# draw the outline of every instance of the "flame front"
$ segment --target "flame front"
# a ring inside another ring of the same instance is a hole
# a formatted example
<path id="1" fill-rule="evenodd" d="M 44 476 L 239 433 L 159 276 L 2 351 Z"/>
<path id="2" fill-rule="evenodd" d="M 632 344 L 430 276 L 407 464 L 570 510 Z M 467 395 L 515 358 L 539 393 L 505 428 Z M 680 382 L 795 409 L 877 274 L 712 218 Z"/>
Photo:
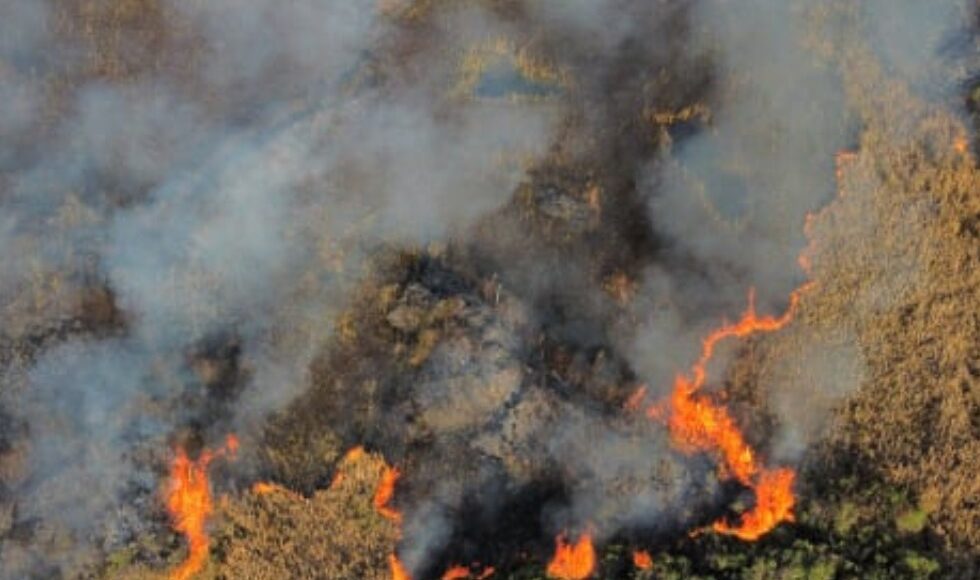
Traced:
<path id="1" fill-rule="evenodd" d="M 596 557 L 590 533 L 583 533 L 575 544 L 568 543 L 564 533 L 556 538 L 556 550 L 553 558 L 547 568 L 547 576 L 563 580 L 583 580 L 591 576 L 595 566 Z"/>
<path id="2" fill-rule="evenodd" d="M 182 448 L 178 450 L 171 464 L 169 479 L 166 492 L 166 506 L 175 530 L 182 534 L 188 541 L 188 555 L 184 562 L 170 574 L 171 580 L 187 580 L 197 573 L 204 565 L 209 555 L 209 538 L 206 531 L 206 523 L 213 510 L 213 503 L 207 471 L 211 462 L 226 453 L 235 454 L 238 448 L 238 440 L 234 435 L 230 435 L 224 448 L 215 453 L 205 449 L 196 460 L 192 460 Z"/>

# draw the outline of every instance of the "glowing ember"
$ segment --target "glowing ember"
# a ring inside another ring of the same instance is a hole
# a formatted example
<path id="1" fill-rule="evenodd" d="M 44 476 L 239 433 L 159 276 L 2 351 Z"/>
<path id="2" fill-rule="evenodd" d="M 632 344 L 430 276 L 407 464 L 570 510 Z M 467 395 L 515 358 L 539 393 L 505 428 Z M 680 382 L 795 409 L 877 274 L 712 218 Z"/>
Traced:
<path id="1" fill-rule="evenodd" d="M 399 559 L 394 553 L 389 556 L 389 565 L 391 572 L 392 580 L 412 580 L 411 576 Z"/>
<path id="2" fill-rule="evenodd" d="M 453 566 L 444 573 L 441 580 L 462 580 L 470 578 L 470 572 L 468 568 L 461 566 Z"/>
<path id="3" fill-rule="evenodd" d="M 492 567 L 487 567 L 480 573 L 476 575 L 468 568 L 463 566 L 452 566 L 445 572 L 441 578 L 441 580 L 463 580 L 468 579 L 483 580 L 493 575 L 496 570 Z"/>
<path id="4" fill-rule="evenodd" d="M 953 143 L 954 150 L 958 153 L 962 154 L 966 154 L 968 150 L 969 144 L 968 140 L 962 136 L 957 136 Z"/>
<path id="5" fill-rule="evenodd" d="M 642 550 L 638 550 L 633 553 L 633 562 L 635 567 L 642 570 L 648 570 L 652 568 L 653 564 L 652 556 L 646 551 Z"/>
<path id="6" fill-rule="evenodd" d="M 252 492 L 257 495 L 265 495 L 278 494 L 283 495 L 295 500 L 303 499 L 302 496 L 278 484 L 267 482 L 257 482 L 252 487 Z"/>
<path id="7" fill-rule="evenodd" d="M 595 552 L 592 542 L 591 534 L 583 533 L 575 544 L 569 544 L 563 534 L 556 537 L 556 550 L 553 558 L 546 569 L 549 577 L 565 580 L 583 580 L 591 576 L 595 566 Z"/>
<path id="8" fill-rule="evenodd" d="M 396 468 L 386 466 L 374 495 L 373 504 L 377 512 L 386 518 L 396 523 L 400 523 L 402 518 L 401 513 L 390 507 L 388 505 L 394 495 L 396 483 L 400 476 L 400 471 Z"/>
<path id="9" fill-rule="evenodd" d="M 266 495 L 271 494 L 277 492 L 281 489 L 278 485 L 266 482 L 259 482 L 254 484 L 252 488 L 253 493 L 260 495 Z"/>
<path id="10" fill-rule="evenodd" d="M 173 522 L 174 529 L 184 535 L 188 543 L 188 554 L 186 560 L 169 576 L 173 580 L 187 580 L 197 573 L 204 565 L 209 555 L 209 538 L 205 528 L 207 521 L 213 510 L 213 503 L 207 471 L 211 461 L 227 453 L 232 454 L 236 453 L 238 448 L 238 439 L 232 435 L 227 438 L 225 447 L 215 452 L 204 449 L 197 460 L 191 460 L 184 449 L 179 449 L 171 465 L 170 474 L 166 494 L 166 506 Z"/>

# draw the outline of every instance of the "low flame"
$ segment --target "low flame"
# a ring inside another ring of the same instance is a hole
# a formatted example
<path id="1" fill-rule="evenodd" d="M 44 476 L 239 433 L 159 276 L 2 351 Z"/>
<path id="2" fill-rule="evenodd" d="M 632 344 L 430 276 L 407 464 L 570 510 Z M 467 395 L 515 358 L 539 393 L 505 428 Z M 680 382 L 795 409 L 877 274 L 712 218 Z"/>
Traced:
<path id="1" fill-rule="evenodd" d="M 396 554 L 393 553 L 389 555 L 389 565 L 391 572 L 392 580 L 411 580 L 413 579 Z"/>
<path id="2" fill-rule="evenodd" d="M 377 512 L 384 517 L 396 523 L 400 523 L 402 518 L 402 514 L 388 505 L 394 496 L 395 486 L 401 474 L 397 468 L 386 466 L 374 495 L 373 502 L 374 507 Z"/>
<path id="3" fill-rule="evenodd" d="M 356 446 L 349 450 L 340 461 L 341 466 L 347 465 L 356 461 L 365 455 L 366 451 L 362 446 Z M 338 468 L 329 486 L 332 489 L 338 487 L 344 479 L 344 472 Z"/>
<path id="4" fill-rule="evenodd" d="M 575 544 L 569 544 L 564 534 L 559 535 L 556 539 L 556 548 L 554 556 L 547 568 L 547 576 L 563 580 L 584 580 L 592 575 L 595 565 L 596 557 L 590 533 L 586 532 L 581 535 Z"/>
<path id="5" fill-rule="evenodd" d="M 377 513 L 399 526 L 402 521 L 402 513 L 388 505 L 394 496 L 396 484 L 401 474 L 397 468 L 385 465 L 373 498 L 373 505 Z M 392 580 L 412 580 L 412 576 L 394 551 L 389 557 L 389 564 Z M 362 448 L 356 447 L 350 451 L 344 459 L 345 462 L 360 457 L 364 452 Z"/>
<path id="6" fill-rule="evenodd" d="M 464 580 L 470 578 L 470 570 L 463 566 L 453 566 L 446 571 L 441 578 L 441 580 Z"/>
<path id="7" fill-rule="evenodd" d="M 445 572 L 441 578 L 441 580 L 464 580 L 468 579 L 479 580 L 484 580 L 490 577 L 495 573 L 495 569 L 492 567 L 487 567 L 481 572 L 478 575 L 471 571 L 471 569 L 464 566 L 452 566 Z"/>
<path id="8" fill-rule="evenodd" d="M 269 482 L 257 482 L 252 487 L 252 492 L 257 495 L 268 495 L 277 494 L 282 495 L 294 500 L 299 500 L 303 499 L 301 495 L 287 488 L 275 483 Z"/>
<path id="9" fill-rule="evenodd" d="M 642 570 L 648 570 L 652 568 L 653 564 L 652 556 L 646 550 L 633 551 L 633 563 L 636 568 Z"/>
<path id="10" fill-rule="evenodd" d="M 184 562 L 170 574 L 171 580 L 186 580 L 194 576 L 204 565 L 209 555 L 210 543 L 206 530 L 206 523 L 213 510 L 213 501 L 207 472 L 210 464 L 213 460 L 226 454 L 234 455 L 238 448 L 238 439 L 233 435 L 229 435 L 224 448 L 214 452 L 205 449 L 196 460 L 192 460 L 182 448 L 178 450 L 171 464 L 169 479 L 166 492 L 166 506 L 173 522 L 174 529 L 184 535 L 188 543 L 188 555 Z"/>
<path id="11" fill-rule="evenodd" d="M 793 510 L 795 499 L 792 489 L 795 478 L 794 470 L 786 468 L 763 471 L 754 487 L 756 503 L 752 509 L 742 515 L 739 524 L 734 527 L 723 521 L 717 522 L 712 526 L 716 532 L 735 536 L 745 541 L 756 541 L 782 521 L 794 521 Z"/>

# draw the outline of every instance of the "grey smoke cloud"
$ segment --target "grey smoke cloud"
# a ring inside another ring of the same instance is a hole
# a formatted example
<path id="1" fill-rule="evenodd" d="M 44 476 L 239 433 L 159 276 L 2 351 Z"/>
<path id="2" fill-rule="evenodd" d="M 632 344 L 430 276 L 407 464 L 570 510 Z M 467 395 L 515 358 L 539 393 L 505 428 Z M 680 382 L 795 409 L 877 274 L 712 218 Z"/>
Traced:
<path id="1" fill-rule="evenodd" d="M 42 152 L 5 151 L 2 160 L 22 156 L 3 182 L 2 240 L 26 253 L 5 252 L 2 264 L 6 294 L 16 297 L 34 272 L 46 272 L 70 289 L 92 281 L 71 276 L 82 256 L 89 256 L 127 319 L 123 337 L 77 339 L 40 353 L 22 388 L 10 386 L 4 397 L 30 427 L 30 478 L 19 491 L 22 517 L 56 521 L 74 530 L 78 554 L 85 554 L 89 543 L 110 536 L 106 550 L 127 543 L 138 526 L 128 523 L 124 498 L 151 498 L 159 482 L 132 457 L 141 449 L 165 452 L 167 436 L 201 411 L 180 401 L 200 401 L 207 387 L 187 366 L 187 355 L 216 336 L 236 336 L 250 371 L 231 421 L 253 426 L 305 388 L 309 363 L 330 333 L 329 314 L 343 305 L 345 275 L 324 270 L 323 246 L 337 243 L 349 249 L 344 268 L 357 272 L 362 249 L 386 241 L 416 244 L 438 239 L 504 202 L 524 170 L 512 157 L 538 155 L 549 141 L 554 112 L 546 107 L 523 111 L 503 103 L 476 103 L 450 98 L 452 74 L 469 40 L 446 36 L 450 44 L 418 57 L 420 67 L 431 65 L 431 74 L 398 82 L 396 89 L 360 85 L 353 74 L 378 47 L 379 34 L 392 32 L 379 20 L 373 3 L 323 0 L 294 3 L 175 3 L 165 15 L 190 28 L 205 45 L 193 91 L 165 73 L 131 82 L 91 81 L 71 92 L 70 112 L 53 129 L 50 147 Z M 4 6 L 3 63 L 35 60 L 65 48 L 63 41 L 46 35 L 45 4 L 18 1 Z M 0 93 L 13 96 L 0 118 L 3 134 L 28 130 L 36 120 L 35 87 L 23 76 L 0 74 Z M 505 31 L 492 16 L 469 10 L 468 24 L 488 37 Z M 196 92 L 203 86 L 205 95 L 229 93 L 230 115 Z M 37 320 L 69 315 L 67 310 L 38 312 Z M 80 561 L 63 562 L 66 571 Z"/>
<path id="2" fill-rule="evenodd" d="M 186 397 L 199 401 L 207 386 L 187 366 L 187 354 L 214 337 L 233 335 L 250 370 L 229 422 L 252 429 L 306 388 L 310 363 L 332 332 L 329 314 L 341 308 L 364 253 L 384 241 L 413 246 L 452 237 L 508 201 L 530 163 L 549 150 L 564 109 L 557 98 L 519 106 L 504 99 L 467 100 L 451 93 L 460 59 L 469 46 L 509 37 L 518 28 L 469 2 L 445 11 L 416 52 L 397 55 L 397 31 L 377 16 L 374 2 L 344 0 L 168 2 L 163 17 L 203 45 L 197 61 L 188 64 L 193 83 L 162 72 L 123 82 L 103 78 L 72 89 L 67 115 L 56 122 L 42 148 L 21 150 L 16 142 L 40 122 L 46 92 L 30 70 L 70 56 L 72 46 L 52 36 L 48 2 L 9 0 L 0 8 L 0 182 L 0 296 L 7 305 L 40 273 L 68 273 L 60 283 L 74 288 L 90 284 L 78 262 L 88 255 L 127 319 L 123 337 L 74 339 L 39 354 L 21 387 L 4 394 L 30 426 L 32 476 L 21 490 L 23 517 L 56 520 L 72 529 L 83 554 L 95 520 L 106 535 L 139 529 L 140 513 L 120 500 L 135 486 L 145 499 L 159 483 L 134 455 L 166 448 L 166 438 L 199 410 L 181 406 Z M 803 245 L 802 216 L 833 197 L 833 153 L 849 145 L 851 121 L 836 72 L 800 42 L 808 35 L 806 9 L 816 3 L 755 0 L 740 5 L 703 1 L 693 7 L 691 51 L 711 53 L 720 81 L 711 125 L 647 165 L 641 179 L 653 227 L 665 245 L 659 263 L 648 269 L 636 313 L 649 323 L 621 343 L 635 371 L 660 395 L 697 354 L 698 339 L 707 327 L 744 309 L 747 287 L 757 287 L 760 309 L 776 313 L 802 278 L 795 259 Z M 559 461 L 567 468 L 571 500 L 551 513 L 550 527 L 596 523 L 602 534 L 678 516 L 675 506 L 710 500 L 713 491 L 700 464 L 663 463 L 670 452 L 662 431 L 634 431 L 593 410 L 566 403 L 537 436 L 542 444 L 524 459 Z M 581 70 L 586 92 L 602 87 L 603 64 L 630 42 L 658 51 L 635 15 L 646 10 L 623 0 L 549 0 L 521 5 L 533 24 L 568 42 L 580 37 L 598 66 Z M 963 3 L 869 3 L 883 55 L 910 79 L 926 72 Z M 433 491 L 407 518 L 406 561 L 420 570 L 453 534 L 450 511 L 462 492 L 451 485 Z M 818 353 L 805 370 L 831 399 L 846 392 L 860 374 L 860 359 L 851 349 L 836 345 Z M 776 377 L 774 408 L 788 418 L 798 409 L 792 386 Z M 495 378 L 507 401 L 524 378 L 474 366 L 470 374 Z M 796 458 L 814 432 L 783 433 L 780 457 Z M 371 77 L 371 60 L 391 58 L 405 66 L 389 77 Z M 322 252 L 336 245 L 347 249 L 340 273 L 325 267 Z M 71 316 L 71 306 L 58 304 L 35 313 L 41 323 Z M 435 386 L 422 384 L 421 401 L 445 402 Z M 486 403 L 485 392 L 453 394 L 470 406 Z M 533 273 L 539 277 L 588 276 L 571 265 L 565 271 Z M 627 499 L 609 491 L 625 481 L 632 485 Z M 842 358 L 848 362 L 830 377 L 822 370 Z M 106 541 L 109 550 L 130 540 L 123 533 Z"/>

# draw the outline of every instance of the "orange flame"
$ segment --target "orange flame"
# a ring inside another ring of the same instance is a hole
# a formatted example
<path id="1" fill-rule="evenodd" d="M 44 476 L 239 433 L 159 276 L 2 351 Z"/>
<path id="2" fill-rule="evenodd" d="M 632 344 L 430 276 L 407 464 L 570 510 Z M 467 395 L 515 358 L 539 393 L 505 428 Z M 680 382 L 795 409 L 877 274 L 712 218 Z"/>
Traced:
<path id="1" fill-rule="evenodd" d="M 392 580 L 412 580 L 412 577 L 399 559 L 395 553 L 389 555 L 389 565 L 391 572 Z"/>
<path id="2" fill-rule="evenodd" d="M 402 523 L 402 514 L 388 505 L 394 496 L 396 484 L 401 474 L 397 468 L 385 465 L 373 498 L 373 506 L 379 514 L 398 525 Z M 392 552 L 389 556 L 389 564 L 392 580 L 412 580 L 411 575 L 396 554 Z M 356 447 L 345 456 L 344 462 L 361 456 L 364 452 L 362 448 Z"/>
<path id="3" fill-rule="evenodd" d="M 749 542 L 757 539 L 784 521 L 793 521 L 792 509 L 795 502 L 792 490 L 795 473 L 789 469 L 770 471 L 763 468 L 739 427 L 726 408 L 716 403 L 709 396 L 697 394 L 706 381 L 708 365 L 719 342 L 730 337 L 745 337 L 756 333 L 776 331 L 784 327 L 792 320 L 803 292 L 812 287 L 809 282 L 790 294 L 790 304 L 785 313 L 778 317 L 757 315 L 754 305 L 754 293 L 750 290 L 748 307 L 738 322 L 725 324 L 710 333 L 702 342 L 702 353 L 691 369 L 690 376 L 679 375 L 675 378 L 667 424 L 675 444 L 685 452 L 710 452 L 719 455 L 721 476 L 733 478 L 753 490 L 756 497 L 756 506 L 743 516 L 742 522 L 736 528 L 720 522 L 713 527 L 716 531 L 736 536 Z M 663 407 L 656 405 L 648 409 L 648 416 L 655 418 L 662 416 Z"/>
<path id="4" fill-rule="evenodd" d="M 252 487 L 252 492 L 257 495 L 263 495 L 280 494 L 294 500 L 300 500 L 304 498 L 301 495 L 287 488 L 275 483 L 269 482 L 257 482 Z"/>
<path id="5" fill-rule="evenodd" d="M 266 495 L 278 492 L 283 488 L 275 484 L 267 482 L 258 482 L 253 485 L 252 490 L 254 494 L 261 495 Z"/>
<path id="6" fill-rule="evenodd" d="M 553 558 L 547 568 L 547 576 L 563 580 L 583 580 L 591 576 L 594 570 L 596 557 L 590 533 L 586 532 L 581 535 L 575 544 L 569 544 L 564 534 L 559 535 L 556 539 L 556 550 Z"/>
<path id="7" fill-rule="evenodd" d="M 792 489 L 795 477 L 793 470 L 786 468 L 771 470 L 764 470 L 755 486 L 756 504 L 750 511 L 742 514 L 740 523 L 735 528 L 723 521 L 717 522 L 712 526 L 716 532 L 735 536 L 746 541 L 756 541 L 782 521 L 794 521 L 793 510 L 795 499 Z"/>
<path id="8" fill-rule="evenodd" d="M 959 135 L 954 139 L 953 146 L 954 150 L 958 153 L 962 155 L 967 153 L 969 148 L 969 142 L 965 136 Z"/>
<path id="9" fill-rule="evenodd" d="M 643 570 L 648 570 L 652 568 L 653 564 L 652 556 L 644 550 L 633 551 L 633 561 L 635 568 Z"/>
<path id="10" fill-rule="evenodd" d="M 400 523 L 402 518 L 401 513 L 388 505 L 394 495 L 395 490 L 395 486 L 400 476 L 400 471 L 396 468 L 386 466 L 374 495 L 373 502 L 374 507 L 377 512 L 384 517 L 396 523 Z"/>
<path id="11" fill-rule="evenodd" d="M 470 578 L 470 570 L 463 566 L 453 566 L 446 571 L 441 578 L 441 580 L 462 580 Z"/>
<path id="12" fill-rule="evenodd" d="M 365 449 L 361 446 L 356 446 L 349 450 L 340 461 L 341 466 L 349 464 L 358 460 L 363 457 L 366 453 Z M 336 488 L 339 485 L 344 481 L 345 474 L 342 470 L 338 468 L 329 486 L 330 489 Z"/>
<path id="13" fill-rule="evenodd" d="M 733 535 L 747 541 L 754 541 L 784 521 L 793 521 L 794 496 L 792 489 L 795 478 L 795 472 L 788 468 L 772 470 L 763 467 L 734 419 L 725 407 L 699 393 L 707 379 L 707 368 L 719 343 L 727 338 L 744 338 L 754 334 L 778 331 L 793 321 L 802 296 L 815 285 L 812 281 L 803 284 L 790 294 L 788 307 L 781 316 L 759 316 L 755 310 L 754 289 L 750 289 L 747 308 L 738 321 L 724 324 L 713 330 L 702 340 L 701 353 L 687 374 L 678 374 L 674 381 L 669 409 L 661 402 L 647 408 L 647 417 L 666 421 L 674 443 L 685 452 L 707 452 L 716 454 L 720 461 L 719 471 L 723 477 L 731 477 L 753 490 L 756 500 L 755 507 L 743 515 L 737 527 L 722 521 L 715 523 L 713 529 L 718 532 Z M 807 275 L 811 274 L 813 244 L 811 230 L 818 213 L 806 215 L 803 232 L 811 241 L 798 257 L 798 264 Z M 842 151 L 837 154 L 835 161 L 838 183 L 842 179 L 846 166 L 857 159 L 856 152 Z"/>
<path id="14" fill-rule="evenodd" d="M 495 573 L 495 569 L 492 567 L 487 567 L 480 573 L 476 575 L 468 568 L 464 566 L 452 566 L 445 572 L 441 578 L 441 580 L 463 580 L 472 578 L 476 580 L 484 580 L 490 577 Z"/>
<path id="15" fill-rule="evenodd" d="M 205 528 L 207 521 L 213 510 L 213 501 L 207 471 L 211 461 L 227 453 L 234 455 L 238 448 L 238 439 L 233 435 L 229 435 L 224 448 L 214 452 L 204 449 L 197 460 L 191 460 L 184 449 L 179 449 L 171 464 L 170 475 L 166 493 L 166 506 L 172 520 L 175 530 L 184 535 L 188 543 L 188 555 L 184 562 L 170 574 L 171 580 L 187 580 L 196 574 L 204 565 L 209 555 L 209 538 Z"/>

